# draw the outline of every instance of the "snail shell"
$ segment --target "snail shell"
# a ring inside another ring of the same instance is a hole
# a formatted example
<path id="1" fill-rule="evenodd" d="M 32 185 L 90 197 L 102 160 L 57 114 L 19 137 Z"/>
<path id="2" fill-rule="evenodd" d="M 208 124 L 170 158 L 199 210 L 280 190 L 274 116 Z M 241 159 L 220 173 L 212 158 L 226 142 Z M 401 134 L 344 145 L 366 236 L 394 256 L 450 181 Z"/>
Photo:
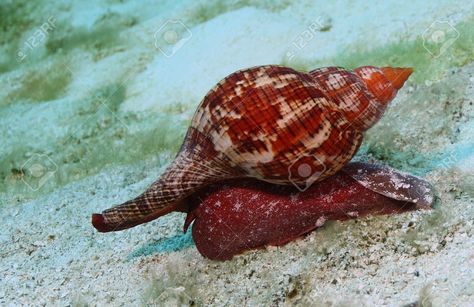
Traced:
<path id="1" fill-rule="evenodd" d="M 92 224 L 101 232 L 125 229 L 149 221 L 179 208 L 185 198 L 211 183 L 234 178 L 250 177 L 276 184 L 292 184 L 303 190 L 337 172 L 354 156 L 362 141 L 362 133 L 376 123 L 383 114 L 387 106 L 412 72 L 411 68 L 380 68 L 369 66 L 360 67 L 352 71 L 337 67 L 321 68 L 305 73 L 286 67 L 268 65 L 238 71 L 226 77 L 208 92 L 196 111 L 182 146 L 175 160 L 149 189 L 136 198 L 92 216 Z"/>

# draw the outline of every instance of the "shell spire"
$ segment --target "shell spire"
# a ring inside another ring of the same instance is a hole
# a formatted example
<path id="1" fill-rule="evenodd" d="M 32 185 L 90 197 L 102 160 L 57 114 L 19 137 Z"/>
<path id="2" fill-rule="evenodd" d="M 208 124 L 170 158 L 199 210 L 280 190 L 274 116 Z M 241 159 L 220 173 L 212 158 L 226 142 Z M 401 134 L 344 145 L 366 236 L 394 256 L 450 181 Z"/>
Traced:
<path id="1" fill-rule="evenodd" d="M 235 178 L 253 178 L 279 185 L 292 185 L 302 191 L 336 173 L 353 157 L 362 142 L 363 132 L 375 124 L 383 114 L 388 104 L 411 73 L 411 69 L 364 66 L 351 71 L 338 67 L 321 68 L 305 73 L 286 67 L 269 65 L 240 70 L 226 77 L 210 90 L 199 105 L 189 128 L 182 147 L 175 160 L 160 177 L 142 194 L 136 198 L 92 216 L 92 224 L 101 232 L 126 229 L 151 220 L 173 211 L 186 211 L 188 204 L 185 203 L 187 198 L 212 183 Z"/>
<path id="2" fill-rule="evenodd" d="M 379 68 L 371 66 L 361 66 L 353 71 L 362 78 L 367 87 L 380 103 L 386 104 L 394 98 L 398 90 L 403 86 L 405 82 L 413 72 L 413 68 L 399 68 L 385 67 Z"/>
<path id="3" fill-rule="evenodd" d="M 403 86 L 405 82 L 413 72 L 413 68 L 400 68 L 382 67 L 381 69 L 384 74 L 388 80 L 392 83 L 394 87 L 398 90 L 403 87 Z"/>
<path id="4" fill-rule="evenodd" d="M 412 68 L 398 68 L 384 67 L 380 68 L 372 66 L 363 66 L 354 70 L 354 73 L 358 75 L 361 78 L 371 95 L 375 97 L 368 106 L 357 115 L 357 119 L 353 119 L 353 123 L 360 125 L 360 128 L 365 131 L 371 127 L 381 118 L 387 107 L 389 102 L 395 97 L 398 91 L 413 72 Z"/>

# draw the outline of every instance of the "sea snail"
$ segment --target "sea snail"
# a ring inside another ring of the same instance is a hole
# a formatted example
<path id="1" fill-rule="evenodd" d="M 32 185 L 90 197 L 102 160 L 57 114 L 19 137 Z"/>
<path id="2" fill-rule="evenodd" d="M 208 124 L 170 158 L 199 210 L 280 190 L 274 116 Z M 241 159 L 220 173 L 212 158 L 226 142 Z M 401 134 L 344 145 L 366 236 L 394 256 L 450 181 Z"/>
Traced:
<path id="1" fill-rule="evenodd" d="M 363 133 L 380 119 L 388 105 L 412 72 L 412 68 L 401 68 L 362 66 L 352 71 L 337 67 L 318 68 L 307 73 L 285 67 L 269 65 L 240 70 L 226 77 L 210 90 L 199 105 L 188 130 L 183 144 L 175 159 L 158 179 L 144 193 L 133 199 L 92 216 L 92 223 L 97 230 L 104 232 L 126 229 L 152 220 L 183 207 L 183 201 L 206 186 L 220 181 L 238 178 L 251 178 L 279 185 L 293 185 L 303 191 L 313 184 L 333 175 L 349 162 L 361 144 Z"/>

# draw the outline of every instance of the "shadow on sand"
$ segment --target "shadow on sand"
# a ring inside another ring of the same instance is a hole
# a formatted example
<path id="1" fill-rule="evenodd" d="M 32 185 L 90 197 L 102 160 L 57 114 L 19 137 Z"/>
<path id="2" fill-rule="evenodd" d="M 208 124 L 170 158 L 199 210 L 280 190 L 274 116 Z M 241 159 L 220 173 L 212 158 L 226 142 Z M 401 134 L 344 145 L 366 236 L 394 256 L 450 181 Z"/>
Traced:
<path id="1" fill-rule="evenodd" d="M 191 229 L 188 229 L 187 233 L 183 234 L 179 234 L 172 237 L 167 238 L 163 238 L 153 242 L 148 243 L 137 250 L 128 255 L 127 260 L 131 260 L 134 258 L 142 256 L 146 256 L 157 253 L 167 253 L 182 250 L 194 245 L 191 232 L 192 233 Z"/>

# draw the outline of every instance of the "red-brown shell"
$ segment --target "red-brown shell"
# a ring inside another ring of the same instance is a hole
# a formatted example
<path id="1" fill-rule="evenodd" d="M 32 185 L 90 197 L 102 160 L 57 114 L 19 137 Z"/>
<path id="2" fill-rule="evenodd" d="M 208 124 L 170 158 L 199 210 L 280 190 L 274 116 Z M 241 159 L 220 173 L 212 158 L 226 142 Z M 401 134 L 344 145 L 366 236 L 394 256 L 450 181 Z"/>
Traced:
<path id="1" fill-rule="evenodd" d="M 361 78 L 354 73 L 340 68 L 327 68 L 309 73 L 299 72 L 291 68 L 275 66 L 262 66 L 235 72 L 217 84 L 204 98 L 193 119 L 185 147 L 196 148 L 196 140 L 202 140 L 204 135 L 217 152 L 227 157 L 232 165 L 240 169 L 247 176 L 279 184 L 304 183 L 308 178 L 299 175 L 297 168 L 302 163 L 311 166 L 311 174 L 318 174 L 314 181 L 319 181 L 333 174 L 351 159 L 361 143 L 363 129 L 356 120 L 357 116 L 372 105 L 376 105 L 375 98 L 367 89 Z M 203 152 L 205 159 L 214 159 L 204 151 L 197 150 Z"/>
<path id="2" fill-rule="evenodd" d="M 379 68 L 367 66 L 351 71 L 335 67 L 316 69 L 309 73 L 299 72 L 291 68 L 276 66 L 261 66 L 235 72 L 218 83 L 204 98 L 197 110 L 180 151 L 175 160 L 151 187 L 138 197 L 93 216 L 92 222 L 99 231 L 109 231 L 125 229 L 150 220 L 177 209 L 183 199 L 211 183 L 238 177 L 249 177 L 278 184 L 292 184 L 303 190 L 335 173 L 352 158 L 362 141 L 362 132 L 369 128 L 380 118 L 399 87 L 411 72 L 405 69 Z"/>

